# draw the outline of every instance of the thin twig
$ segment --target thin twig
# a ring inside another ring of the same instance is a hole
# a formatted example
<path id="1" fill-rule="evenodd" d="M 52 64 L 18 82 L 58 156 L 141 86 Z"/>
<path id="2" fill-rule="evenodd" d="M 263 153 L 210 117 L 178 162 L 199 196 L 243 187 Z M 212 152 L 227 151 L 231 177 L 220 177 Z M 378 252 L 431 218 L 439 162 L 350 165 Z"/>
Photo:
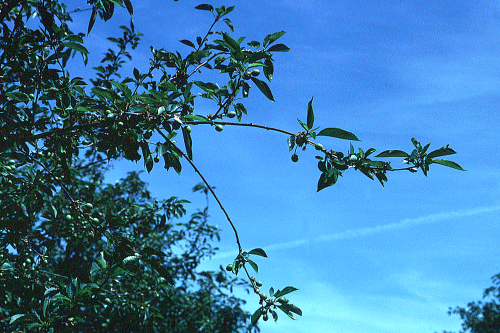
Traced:
<path id="1" fill-rule="evenodd" d="M 195 171 L 200 177 L 207 187 L 219 205 L 221 209 L 225 215 L 231 226 L 234 232 L 238 246 L 240 255 L 243 251 L 236 228 L 224 207 L 208 182 L 200 171 L 189 157 L 173 143 L 167 137 L 160 129 L 156 128 L 156 129 L 161 136 L 174 147 L 175 147 L 177 151 L 181 152 L 182 156 L 187 160 Z"/>
<path id="2" fill-rule="evenodd" d="M 188 74 L 186 78 L 189 78 L 191 76 L 198 70 L 205 65 L 211 60 L 217 56 L 221 55 L 222 54 L 226 54 L 229 52 L 220 52 L 213 55 L 205 61 L 199 65 L 192 71 Z"/>

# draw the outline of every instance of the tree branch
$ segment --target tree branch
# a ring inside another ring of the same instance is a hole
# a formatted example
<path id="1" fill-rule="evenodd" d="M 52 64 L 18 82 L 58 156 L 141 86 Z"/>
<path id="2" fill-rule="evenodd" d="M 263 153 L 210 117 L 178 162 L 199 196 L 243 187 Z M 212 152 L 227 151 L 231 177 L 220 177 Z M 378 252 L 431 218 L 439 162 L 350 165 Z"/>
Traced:
<path id="1" fill-rule="evenodd" d="M 181 153 L 183 157 L 187 160 L 195 171 L 200 177 L 207 187 L 219 205 L 221 209 L 225 215 L 231 226 L 234 232 L 239 250 L 240 255 L 243 252 L 236 227 L 235 226 L 224 207 L 215 193 L 213 189 L 200 171 L 189 157 L 173 143 L 167 137 L 160 129 L 156 128 L 156 129 L 161 136 Z"/>

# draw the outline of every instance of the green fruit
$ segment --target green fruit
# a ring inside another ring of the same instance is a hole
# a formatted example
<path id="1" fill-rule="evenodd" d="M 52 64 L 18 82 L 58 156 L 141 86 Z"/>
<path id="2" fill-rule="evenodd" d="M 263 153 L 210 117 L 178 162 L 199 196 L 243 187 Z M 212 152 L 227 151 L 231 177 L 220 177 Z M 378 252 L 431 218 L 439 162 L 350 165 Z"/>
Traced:
<path id="1" fill-rule="evenodd" d="M 191 133 L 191 128 L 188 124 L 185 128 L 185 129 L 187 133 Z"/>
<path id="2" fill-rule="evenodd" d="M 349 160 L 349 161 L 353 161 L 353 162 L 358 160 L 357 156 L 353 154 L 354 155 L 350 155 Z"/>
<path id="3" fill-rule="evenodd" d="M 316 150 L 322 150 L 323 148 L 324 147 L 320 144 L 316 144 L 315 147 Z"/>
<path id="4" fill-rule="evenodd" d="M 291 159 L 293 162 L 297 162 L 299 159 L 298 155 L 297 154 L 293 154 L 291 158 Z"/>
<path id="5" fill-rule="evenodd" d="M 265 300 L 266 298 L 267 300 L 267 295 L 264 293 L 260 293 L 260 297 Z"/>
<path id="6" fill-rule="evenodd" d="M 93 207 L 94 206 L 90 203 L 85 203 L 83 207 L 88 210 L 92 209 Z"/>
<path id="7" fill-rule="evenodd" d="M 216 125 L 215 129 L 217 130 L 215 131 L 221 132 L 223 130 L 223 126 L 219 124 L 217 125 Z"/>
<path id="8" fill-rule="evenodd" d="M 157 156 L 154 157 L 154 162 L 156 163 L 160 162 L 160 158 Z"/>
<path id="9" fill-rule="evenodd" d="M 235 111 L 229 111 L 227 114 L 227 115 L 229 118 L 233 118 L 237 115 Z"/>
<path id="10" fill-rule="evenodd" d="M 15 160 L 9 160 L 8 163 L 10 165 L 14 165 L 15 164 Z"/>
<path id="11" fill-rule="evenodd" d="M 278 303 L 279 302 L 284 304 L 289 302 L 289 300 L 283 297 L 281 297 L 278 299 Z"/>
<path id="12" fill-rule="evenodd" d="M 153 134 L 154 133 L 150 130 L 147 131 L 143 134 L 145 135 L 143 135 L 146 140 L 150 139 Z"/>
<path id="13" fill-rule="evenodd" d="M 244 81 L 245 80 L 249 80 L 251 77 L 251 73 L 248 71 L 246 71 L 243 76 Z"/>
<path id="14" fill-rule="evenodd" d="M 181 126 L 183 123 L 181 119 L 177 117 L 174 117 L 174 122 L 172 124 L 172 128 L 173 126 L 174 130 L 178 130 Z"/>
<path id="15" fill-rule="evenodd" d="M 232 264 L 228 264 L 226 267 L 226 271 L 232 271 L 233 267 L 233 265 Z"/>
<path id="16" fill-rule="evenodd" d="M 254 69 L 251 73 L 252 76 L 256 77 L 260 75 L 260 70 L 258 69 Z"/>
<path id="17" fill-rule="evenodd" d="M 72 216 L 69 214 L 68 213 L 65 217 L 66 220 L 68 221 L 72 220 Z"/>
<path id="18" fill-rule="evenodd" d="M 29 264 L 28 265 L 32 263 L 30 262 L 32 262 L 30 258 L 27 258 L 25 262 L 27 263 L 25 264 Z"/>
<path id="19" fill-rule="evenodd" d="M 123 127 L 124 125 L 124 123 L 120 121 L 121 122 L 119 122 L 116 124 L 120 127 Z"/>
<path id="20" fill-rule="evenodd" d="M 260 281 L 257 281 L 255 282 L 258 287 L 260 287 L 264 284 Z"/>
<path id="21" fill-rule="evenodd" d="M 267 313 L 266 312 L 263 316 L 263 320 L 266 321 L 268 321 L 269 317 Z"/>

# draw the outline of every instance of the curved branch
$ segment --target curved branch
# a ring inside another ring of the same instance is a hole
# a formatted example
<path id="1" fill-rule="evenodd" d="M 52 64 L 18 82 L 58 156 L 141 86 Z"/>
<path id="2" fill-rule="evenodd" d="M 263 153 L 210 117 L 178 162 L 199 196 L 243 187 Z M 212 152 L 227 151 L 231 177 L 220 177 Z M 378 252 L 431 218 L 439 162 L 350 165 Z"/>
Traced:
<path id="1" fill-rule="evenodd" d="M 235 226 L 224 207 L 208 182 L 200 171 L 189 157 L 173 143 L 168 138 L 160 129 L 156 128 L 156 129 L 161 136 L 174 147 L 175 147 L 177 151 L 181 152 L 182 156 L 187 160 L 195 171 L 200 177 L 211 193 L 219 205 L 221 209 L 225 215 L 231 226 L 234 232 L 239 250 L 240 255 L 243 252 L 238 233 Z"/>

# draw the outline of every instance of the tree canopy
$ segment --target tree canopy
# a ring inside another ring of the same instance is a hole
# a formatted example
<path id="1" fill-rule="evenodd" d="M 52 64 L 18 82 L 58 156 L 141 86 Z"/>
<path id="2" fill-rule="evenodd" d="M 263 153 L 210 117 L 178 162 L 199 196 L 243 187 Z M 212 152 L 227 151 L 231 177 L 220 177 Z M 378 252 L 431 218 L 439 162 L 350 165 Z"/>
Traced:
<path id="1" fill-rule="evenodd" d="M 243 102 L 254 91 L 274 102 L 274 96 L 269 86 L 274 74 L 274 53 L 289 51 L 288 47 L 278 41 L 285 31 L 268 34 L 261 42 L 234 36 L 233 24 L 228 17 L 235 7 L 199 5 L 194 8 L 214 17 L 205 35 L 179 40 L 193 50 L 187 55 L 152 46 L 148 72 L 141 72 L 135 67 L 131 73 L 122 73 L 123 64 L 131 59 L 141 36 L 132 23 L 120 26 L 123 35 L 109 38 L 110 47 L 91 78 L 70 71 L 70 63 L 87 64 L 89 52 L 85 46 L 97 19 L 108 21 L 120 6 L 133 15 L 131 0 L 89 0 L 90 20 L 85 31 L 72 32 L 68 26 L 73 14 L 59 1 L 18 0 L 4 2 L 1 9 L 0 62 L 0 183 L 1 297 L 1 330 L 65 331 L 186 331 L 203 330 L 221 332 L 256 329 L 257 320 L 278 319 L 278 309 L 293 319 L 303 312 L 284 297 L 298 289 L 290 286 L 269 290 L 268 294 L 259 289 L 263 284 L 252 276 L 251 270 L 258 271 L 257 257 L 268 257 L 262 248 L 243 249 L 235 226 L 215 192 L 193 161 L 193 144 L 191 133 L 196 126 L 213 126 L 218 133 L 226 126 L 244 126 L 284 133 L 293 162 L 298 162 L 300 150 L 313 146 L 318 154 L 318 192 L 333 185 L 349 170 L 356 170 L 384 185 L 391 171 L 422 171 L 426 176 L 432 163 L 463 170 L 458 164 L 440 157 L 456 153 L 448 145 L 433 151 L 413 138 L 413 151 L 387 150 L 373 157 L 376 149 L 363 150 L 350 143 L 346 153 L 325 147 L 316 140 L 325 136 L 358 142 L 356 134 L 336 127 L 319 128 L 315 122 L 312 97 L 305 108 L 305 117 L 299 120 L 300 132 L 242 122 L 248 111 Z M 180 174 L 185 164 L 194 169 L 203 182 L 195 188 L 213 196 L 233 229 L 239 252 L 233 263 L 217 272 L 201 272 L 196 269 L 201 260 L 214 254 L 212 243 L 218 236 L 217 229 L 208 224 L 206 209 L 193 214 L 188 222 L 183 222 L 186 201 L 175 197 L 155 200 L 135 172 L 113 185 L 104 183 L 103 176 L 109 164 L 121 158 L 142 163 L 148 172 L 161 163 L 166 170 L 171 169 Z M 231 295 L 232 286 L 243 284 L 259 296 L 257 309 L 251 317 L 241 309 L 243 301 Z M 199 98 L 213 102 L 212 112 L 204 114 L 195 107 Z M 394 168 L 384 158 L 403 158 L 404 168 Z M 234 277 L 244 271 L 246 283 Z"/>
<path id="2" fill-rule="evenodd" d="M 462 321 L 462 329 L 459 333 L 495 333 L 500 331 L 500 273 L 492 277 L 493 284 L 494 285 L 484 290 L 482 301 L 472 302 L 468 303 L 466 307 L 460 307 L 458 306 L 448 311 L 450 315 L 455 314 L 459 315 Z"/>

